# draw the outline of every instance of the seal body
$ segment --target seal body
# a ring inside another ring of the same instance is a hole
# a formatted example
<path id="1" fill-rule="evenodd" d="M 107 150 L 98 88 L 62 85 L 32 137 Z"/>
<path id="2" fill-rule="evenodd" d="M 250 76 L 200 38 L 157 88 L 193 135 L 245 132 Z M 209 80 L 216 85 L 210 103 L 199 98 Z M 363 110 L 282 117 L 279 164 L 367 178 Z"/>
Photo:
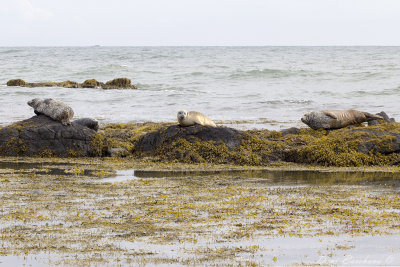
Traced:
<path id="1" fill-rule="evenodd" d="M 73 117 L 74 113 L 71 107 L 64 103 L 60 101 L 49 98 L 45 99 L 36 98 L 29 101 L 28 105 L 34 108 L 34 112 L 38 115 L 42 114 L 47 116 L 55 120 L 60 121 L 64 125 L 69 125 Z"/>
<path id="2" fill-rule="evenodd" d="M 72 124 L 78 124 L 94 130 L 97 131 L 98 131 L 99 127 L 99 124 L 97 120 L 89 118 L 81 118 L 83 119 L 78 119 L 73 121 Z"/>
<path id="3" fill-rule="evenodd" d="M 205 126 L 209 126 L 216 127 L 216 125 L 213 121 L 203 114 L 199 112 L 193 111 L 179 110 L 177 114 L 177 117 L 179 125 L 182 126 L 186 127 L 187 126 L 191 126 L 197 124 Z"/>
<path id="4" fill-rule="evenodd" d="M 311 128 L 315 130 L 318 129 L 337 129 L 346 127 L 350 125 L 353 125 L 378 119 L 382 119 L 382 116 L 376 115 L 366 112 L 355 110 L 324 110 L 322 111 L 306 113 L 302 118 L 301 121 L 306 124 Z"/>

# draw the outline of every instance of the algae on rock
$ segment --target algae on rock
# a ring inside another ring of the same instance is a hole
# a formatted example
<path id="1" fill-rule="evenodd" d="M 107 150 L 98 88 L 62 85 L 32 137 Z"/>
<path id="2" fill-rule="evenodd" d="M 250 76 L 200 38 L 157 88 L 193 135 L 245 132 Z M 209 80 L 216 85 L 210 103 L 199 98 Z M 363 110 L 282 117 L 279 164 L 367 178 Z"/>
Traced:
<path id="1" fill-rule="evenodd" d="M 82 83 L 78 83 L 73 81 L 69 81 L 69 80 L 61 82 L 42 82 L 28 83 L 21 79 L 12 79 L 7 82 L 7 86 L 17 86 L 33 88 L 34 87 L 53 87 L 76 88 L 91 88 L 114 89 L 137 89 L 137 87 L 131 84 L 131 80 L 127 78 L 116 78 L 116 79 L 109 81 L 106 83 L 100 82 L 95 79 L 90 79 L 86 80 Z"/>

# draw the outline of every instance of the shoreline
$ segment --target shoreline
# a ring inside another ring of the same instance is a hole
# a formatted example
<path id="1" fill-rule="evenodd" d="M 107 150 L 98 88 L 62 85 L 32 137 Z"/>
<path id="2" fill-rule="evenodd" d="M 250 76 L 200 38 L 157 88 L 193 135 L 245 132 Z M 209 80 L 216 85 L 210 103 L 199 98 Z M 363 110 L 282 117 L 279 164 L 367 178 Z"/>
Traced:
<path id="1" fill-rule="evenodd" d="M 46 117 L 41 115 L 0 128 L 0 155 L 6 156 L 77 158 L 81 157 L 104 158 L 111 157 L 124 161 L 124 157 L 137 162 L 145 160 L 156 162 L 160 165 L 183 163 L 201 166 L 205 164 L 247 168 L 250 166 L 262 168 L 302 168 L 311 169 L 321 167 L 358 167 L 383 166 L 389 169 L 397 169 L 400 161 L 400 123 L 392 122 L 371 126 L 357 125 L 335 130 L 314 130 L 307 128 L 291 128 L 280 131 L 268 130 L 249 130 L 243 131 L 223 126 L 215 127 L 195 125 L 188 127 L 181 127 L 173 123 L 162 122 L 128 123 L 113 123 L 102 125 L 98 131 L 74 123 L 70 126 L 64 126 Z"/>

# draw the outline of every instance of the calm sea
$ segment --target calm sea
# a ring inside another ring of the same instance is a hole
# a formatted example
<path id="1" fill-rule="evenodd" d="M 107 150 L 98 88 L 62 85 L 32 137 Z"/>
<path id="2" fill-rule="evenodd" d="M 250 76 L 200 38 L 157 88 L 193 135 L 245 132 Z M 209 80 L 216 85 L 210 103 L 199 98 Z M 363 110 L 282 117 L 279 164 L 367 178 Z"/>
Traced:
<path id="1" fill-rule="evenodd" d="M 59 99 L 67 103 L 74 109 L 76 118 L 93 117 L 105 123 L 114 122 L 175 121 L 177 109 L 199 110 L 217 122 L 239 128 L 256 128 L 279 129 L 295 126 L 303 126 L 299 119 L 308 111 L 327 109 L 357 109 L 374 113 L 383 111 L 400 121 L 399 101 L 400 97 L 400 47 L 97 47 L 0 47 L 0 126 L 33 116 L 33 110 L 25 103 L 34 97 Z M 117 77 L 129 77 L 139 90 L 121 90 L 7 87 L 6 83 L 9 79 L 20 78 L 28 82 L 60 81 L 69 80 L 80 82 L 92 78 L 105 82 Z"/>

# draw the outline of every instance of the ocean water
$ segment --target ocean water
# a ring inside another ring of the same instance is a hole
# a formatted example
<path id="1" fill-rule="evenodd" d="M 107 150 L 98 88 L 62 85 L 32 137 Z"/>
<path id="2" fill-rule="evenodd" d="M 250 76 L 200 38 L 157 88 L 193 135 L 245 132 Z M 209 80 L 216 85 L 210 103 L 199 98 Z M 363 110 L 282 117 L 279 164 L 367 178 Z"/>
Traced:
<path id="1" fill-rule="evenodd" d="M 0 125 L 7 125 L 34 115 L 33 110 L 25 103 L 34 97 L 59 99 L 69 104 L 75 110 L 75 118 L 92 117 L 104 123 L 115 122 L 176 121 L 176 113 L 178 109 L 196 110 L 205 114 L 218 123 L 242 129 L 249 128 L 281 129 L 293 126 L 306 127 L 299 121 L 304 113 L 315 110 L 330 109 L 357 109 L 374 113 L 384 111 L 396 119 L 400 119 L 399 103 L 400 97 L 400 47 L 104 47 L 0 47 Z M 138 90 L 121 90 L 7 87 L 5 82 L 14 78 L 21 78 L 28 82 L 60 81 L 69 80 L 80 82 L 93 78 L 104 82 L 117 77 L 129 77 Z"/>

